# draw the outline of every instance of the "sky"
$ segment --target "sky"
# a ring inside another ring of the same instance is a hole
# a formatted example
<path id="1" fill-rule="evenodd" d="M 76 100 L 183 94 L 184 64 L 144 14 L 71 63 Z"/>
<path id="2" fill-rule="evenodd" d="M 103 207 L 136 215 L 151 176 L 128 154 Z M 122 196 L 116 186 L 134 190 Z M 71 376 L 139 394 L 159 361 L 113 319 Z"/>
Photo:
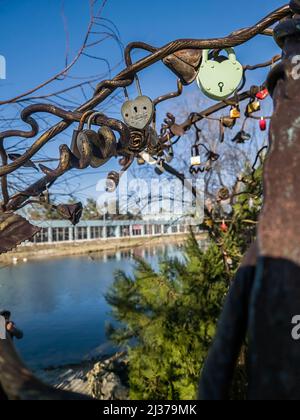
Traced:
<path id="1" fill-rule="evenodd" d="M 70 59 L 74 56 L 82 44 L 89 18 L 88 0 L 0 0 L 0 19 L 1 25 L 0 52 L 7 60 L 7 80 L 0 80 L 0 99 L 7 99 L 34 87 L 64 68 L 66 45 L 66 25 L 68 29 Z M 250 2 L 243 0 L 232 0 L 226 8 L 224 0 L 205 1 L 197 0 L 154 0 L 150 1 L 132 0 L 108 0 L 102 15 L 113 22 L 118 29 L 123 45 L 133 41 L 143 41 L 155 46 L 161 46 L 173 40 L 181 38 L 200 38 L 223 37 L 235 30 L 254 24 L 271 11 L 283 5 L 283 0 L 254 0 Z M 143 71 L 140 76 L 143 92 L 152 98 L 174 90 L 176 83 L 176 77 L 160 63 Z M 257 37 L 256 39 L 236 49 L 239 60 L 244 64 L 253 64 L 265 61 L 280 51 L 271 37 Z M 108 41 L 93 49 L 93 53 L 108 60 L 112 67 L 123 59 L 120 48 L 114 41 Z M 108 71 L 104 61 L 94 61 L 83 58 L 70 73 L 82 77 Z M 95 174 L 81 178 L 80 185 L 87 195 L 95 195 L 95 181 L 99 175 Z M 51 155 L 55 155 L 58 145 L 63 141 L 68 143 L 71 133 L 69 132 L 50 146 Z M 257 72 L 251 82 L 263 82 L 266 73 Z M 75 80 L 57 82 L 56 87 L 64 88 Z M 114 116 L 119 115 L 119 108 L 115 105 L 108 111 Z M 125 65 L 122 64 L 111 71 L 111 77 Z M 198 90 L 194 83 L 186 92 Z M 143 53 L 134 54 L 134 59 L 141 58 Z M 74 105 L 79 99 L 74 96 Z M 162 108 L 161 118 L 166 109 Z M 17 108 L 12 107 L 13 111 L 18 112 Z M 108 170 L 113 166 L 110 162 Z M 136 94 L 131 90 L 131 96 Z"/>

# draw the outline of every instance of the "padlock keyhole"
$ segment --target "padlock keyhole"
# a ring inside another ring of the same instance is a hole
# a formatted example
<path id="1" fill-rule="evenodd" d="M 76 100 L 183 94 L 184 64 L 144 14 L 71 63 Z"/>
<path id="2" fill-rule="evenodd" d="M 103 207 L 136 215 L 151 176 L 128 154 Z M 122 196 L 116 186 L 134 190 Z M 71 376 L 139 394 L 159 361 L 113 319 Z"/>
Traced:
<path id="1" fill-rule="evenodd" d="M 223 92 L 224 84 L 223 82 L 220 82 L 218 85 L 220 89 L 221 94 Z"/>

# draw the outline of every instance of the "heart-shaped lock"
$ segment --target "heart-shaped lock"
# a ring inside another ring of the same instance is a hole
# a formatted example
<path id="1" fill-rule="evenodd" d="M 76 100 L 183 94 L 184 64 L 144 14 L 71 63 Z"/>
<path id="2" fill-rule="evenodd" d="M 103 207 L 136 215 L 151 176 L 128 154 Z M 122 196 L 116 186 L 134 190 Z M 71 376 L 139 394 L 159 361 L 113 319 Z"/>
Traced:
<path id="1" fill-rule="evenodd" d="M 129 100 L 124 103 L 122 107 L 122 114 L 124 122 L 130 127 L 137 129 L 142 130 L 150 124 L 153 118 L 154 110 L 154 106 L 152 101 L 149 97 L 145 96 L 139 96 L 134 100 Z"/>
<path id="2" fill-rule="evenodd" d="M 204 94 L 211 99 L 216 100 L 222 100 L 226 99 L 235 93 L 241 83 L 243 76 L 243 67 L 237 60 L 234 50 L 235 49 L 229 48 L 225 50 L 228 53 L 228 57 L 220 56 L 213 60 L 209 60 L 209 50 L 203 50 L 203 56 L 202 61 L 197 79 L 198 85 Z"/>

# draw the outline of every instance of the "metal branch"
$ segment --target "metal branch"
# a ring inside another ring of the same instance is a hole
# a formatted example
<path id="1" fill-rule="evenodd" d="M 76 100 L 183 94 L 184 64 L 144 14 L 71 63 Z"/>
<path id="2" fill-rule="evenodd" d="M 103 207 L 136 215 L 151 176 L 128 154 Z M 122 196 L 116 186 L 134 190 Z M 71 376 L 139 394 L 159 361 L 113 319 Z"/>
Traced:
<path id="1" fill-rule="evenodd" d="M 178 80 L 177 83 L 177 91 L 159 97 L 153 101 L 154 105 L 156 106 L 160 103 L 161 103 L 170 99 L 173 99 L 180 96 L 182 94 L 183 90 L 183 86 L 180 80 Z"/>
<path id="2" fill-rule="evenodd" d="M 128 46 L 125 52 L 125 57 L 130 57 L 130 52 L 135 48 L 140 48 L 153 51 L 151 55 L 129 66 L 112 80 L 102 82 L 97 88 L 97 92 L 96 96 L 75 110 L 74 112 L 84 112 L 93 109 L 102 102 L 117 88 L 133 81 L 134 75 L 142 70 L 174 53 L 187 49 L 222 49 L 228 47 L 233 47 L 244 43 L 251 39 L 270 27 L 274 23 L 292 14 L 288 5 L 276 10 L 267 16 L 255 25 L 249 28 L 238 31 L 227 37 L 207 40 L 191 40 L 185 39 L 174 41 L 159 49 L 150 46 L 143 43 L 135 43 Z M 7 175 L 23 165 L 28 160 L 53 138 L 68 128 L 71 124 L 70 120 L 64 120 L 51 128 L 38 139 L 33 146 L 29 148 L 25 155 L 18 159 L 13 163 L 0 168 L 0 176 Z M 0 137 L 5 138 L 4 133 Z M 30 134 L 26 133 L 26 137 Z"/>
<path id="3" fill-rule="evenodd" d="M 0 394 L 4 392 L 5 397 L 10 400 L 92 400 L 89 397 L 74 393 L 57 390 L 39 381 L 26 367 L 19 357 L 17 353 L 10 337 L 6 337 L 8 339 L 0 341 Z"/>

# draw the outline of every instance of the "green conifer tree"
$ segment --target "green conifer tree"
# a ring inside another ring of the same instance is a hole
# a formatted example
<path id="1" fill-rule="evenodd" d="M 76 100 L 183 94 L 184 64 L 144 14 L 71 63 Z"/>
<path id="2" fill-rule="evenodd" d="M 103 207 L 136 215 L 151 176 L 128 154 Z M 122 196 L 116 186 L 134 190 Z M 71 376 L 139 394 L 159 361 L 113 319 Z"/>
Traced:
<path id="1" fill-rule="evenodd" d="M 107 297 L 118 327 L 109 327 L 109 336 L 114 342 L 128 347 L 130 393 L 132 399 L 149 400 L 183 400 L 196 398 L 199 376 L 214 336 L 221 309 L 231 281 L 249 244 L 254 237 L 257 220 L 262 201 L 262 170 L 260 166 L 257 170 L 248 170 L 236 189 L 231 213 L 225 219 L 220 206 L 216 206 L 212 212 L 207 215 L 205 224 L 210 240 L 206 250 L 201 249 L 192 232 L 186 244 L 183 258 L 164 258 L 157 271 L 143 260 L 137 260 L 134 275 L 131 277 L 122 272 L 117 273 L 114 283 Z M 239 384 L 237 392 L 241 392 L 242 384 Z"/>

